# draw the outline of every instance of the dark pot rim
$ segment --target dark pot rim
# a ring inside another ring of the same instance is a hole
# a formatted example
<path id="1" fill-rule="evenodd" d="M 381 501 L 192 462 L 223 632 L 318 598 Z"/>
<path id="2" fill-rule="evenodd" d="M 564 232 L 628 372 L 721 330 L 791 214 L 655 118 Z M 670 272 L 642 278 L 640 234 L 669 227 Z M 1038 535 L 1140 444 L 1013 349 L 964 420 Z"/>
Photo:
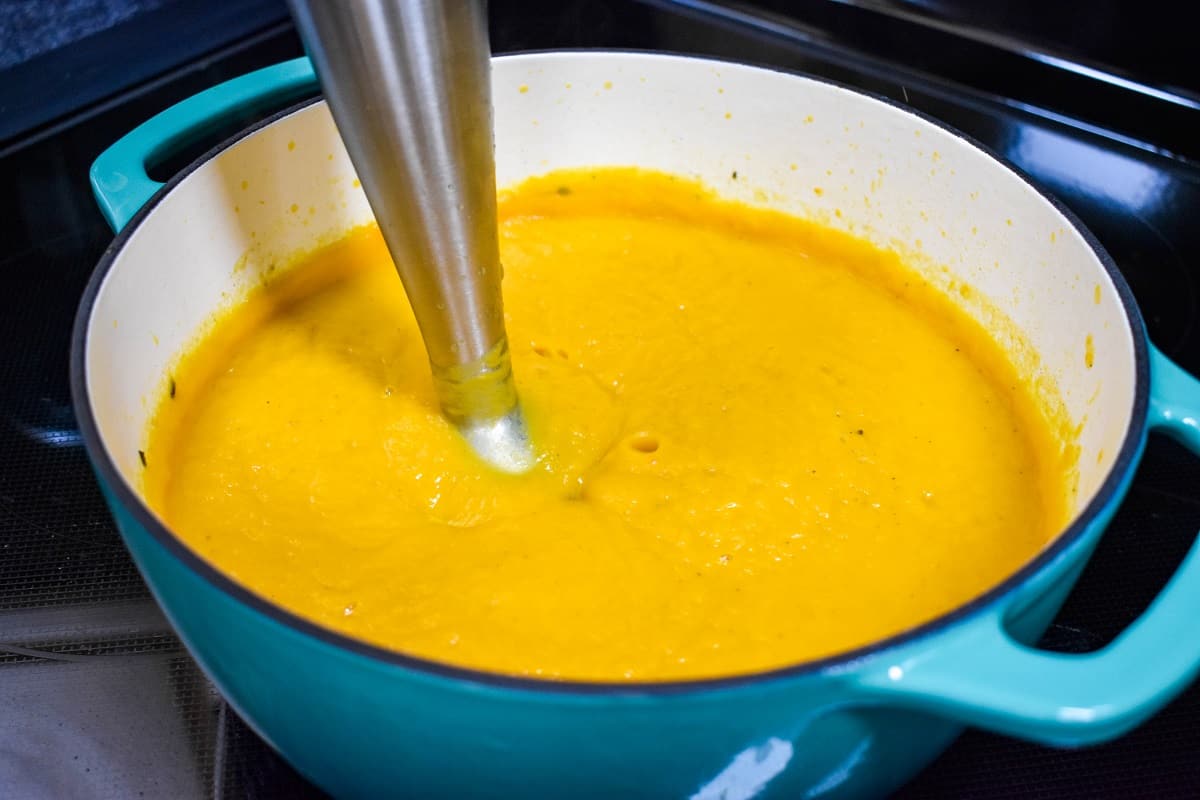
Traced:
<path id="1" fill-rule="evenodd" d="M 546 55 L 632 55 L 665 57 L 739 67 L 750 67 L 825 84 L 876 100 L 937 127 L 985 155 L 1021 179 L 1031 191 L 1048 202 L 1087 243 L 1115 286 L 1133 342 L 1136 385 L 1131 421 L 1117 455 L 1102 484 L 1073 522 L 1039 553 L 997 585 L 943 615 L 853 650 L 770 670 L 721 677 L 655 682 L 616 682 L 553 680 L 523 677 L 456 666 L 395 651 L 325 628 L 281 607 L 228 577 L 177 538 L 151 511 L 120 474 L 101 437 L 91 407 L 85 364 L 88 326 L 98 293 L 128 240 L 167 195 L 203 165 L 242 140 L 323 100 L 319 96 L 296 103 L 246 128 L 207 151 L 173 177 L 142 206 L 104 252 L 82 295 L 73 327 L 70 358 L 70 382 L 74 409 L 83 441 L 98 476 L 137 523 L 172 554 L 219 591 L 285 627 L 330 646 L 385 664 L 445 679 L 536 693 L 587 695 L 663 695 L 704 692 L 815 674 L 837 667 L 844 668 L 885 651 L 932 637 L 1009 595 L 1071 548 L 1117 495 L 1126 476 L 1135 468 L 1146 429 L 1149 388 L 1149 359 L 1144 324 L 1133 294 L 1110 255 L 1077 216 L 1056 198 L 1039 188 L 1025 172 L 970 136 L 922 112 L 840 82 L 785 69 L 711 57 L 653 51 L 620 49 L 559 49 L 506 54 L 497 59 Z"/>

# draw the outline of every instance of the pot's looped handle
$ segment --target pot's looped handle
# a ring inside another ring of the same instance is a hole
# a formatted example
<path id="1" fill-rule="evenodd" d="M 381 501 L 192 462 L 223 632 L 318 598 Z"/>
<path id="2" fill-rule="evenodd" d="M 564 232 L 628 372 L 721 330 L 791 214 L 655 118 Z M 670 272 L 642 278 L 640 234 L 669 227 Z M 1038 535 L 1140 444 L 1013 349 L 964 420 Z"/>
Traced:
<path id="1" fill-rule="evenodd" d="M 213 87 L 188 98 L 165 110 L 138 126 L 104 151 L 94 162 L 90 171 L 90 181 L 100 209 L 114 231 L 119 231 L 163 185 L 147 176 L 147 164 L 161 159 L 211 130 L 232 114 L 256 112 L 295 100 L 314 90 L 318 84 L 309 58 L 301 57 L 252 72 Z"/>
<path id="2" fill-rule="evenodd" d="M 868 666 L 854 680 L 871 695 L 890 702 L 913 706 L 991 730 L 1052 745 L 1081 745 L 1101 742 L 1118 736 L 1143 721 L 1181 691 L 1200 672 L 1200 545 L 1198 541 L 1150 607 L 1112 643 L 1097 652 L 1077 655 L 1039 651 L 1014 641 L 1004 630 L 1002 607 L 969 621 L 937 647 Z M 1151 345 L 1151 396 L 1148 422 L 1151 429 L 1160 429 L 1200 456 L 1200 383 Z"/>

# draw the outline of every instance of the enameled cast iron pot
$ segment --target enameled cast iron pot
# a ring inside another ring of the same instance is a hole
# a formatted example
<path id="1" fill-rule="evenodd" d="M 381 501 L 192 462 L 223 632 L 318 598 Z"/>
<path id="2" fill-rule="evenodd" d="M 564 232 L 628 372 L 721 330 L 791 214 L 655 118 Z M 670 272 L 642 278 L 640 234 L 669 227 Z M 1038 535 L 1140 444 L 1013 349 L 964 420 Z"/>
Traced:
<path id="1" fill-rule="evenodd" d="M 966 282 L 1023 332 L 1081 428 L 1078 514 L 1055 542 L 1004 583 L 940 619 L 850 654 L 753 676 L 664 685 L 588 685 L 517 679 L 450 667 L 373 647 L 310 624 L 228 579 L 189 549 L 141 502 L 138 486 L 146 424 L 172 363 L 206 321 L 290 255 L 371 218 L 324 103 L 302 103 L 238 135 L 162 185 L 147 178 L 146 166 L 231 113 L 293 102 L 316 86 L 307 60 L 284 63 L 217 86 L 169 109 L 128 134 L 95 162 L 91 177 L 100 206 L 119 234 L 100 262 L 82 300 L 73 339 L 72 389 L 84 441 L 127 546 L 161 606 L 197 660 L 243 717 L 307 777 L 337 796 L 844 797 L 882 794 L 911 777 L 969 724 L 1057 746 L 1095 743 L 1121 734 L 1148 716 L 1191 681 L 1200 663 L 1200 556 L 1194 548 L 1156 600 L 1115 642 L 1097 653 L 1067 656 L 1031 649 L 1072 586 L 1129 485 L 1150 430 L 1161 429 L 1200 453 L 1200 385 L 1149 344 L 1131 293 L 1108 255 L 1074 217 L 977 144 L 927 118 L 828 82 L 722 62 L 651 54 L 576 52 L 504 56 L 493 63 L 498 180 L 501 186 L 557 167 L 633 164 L 698 177 L 726 194 L 817 217 L 887 245 L 924 254 L 931 280 Z"/>

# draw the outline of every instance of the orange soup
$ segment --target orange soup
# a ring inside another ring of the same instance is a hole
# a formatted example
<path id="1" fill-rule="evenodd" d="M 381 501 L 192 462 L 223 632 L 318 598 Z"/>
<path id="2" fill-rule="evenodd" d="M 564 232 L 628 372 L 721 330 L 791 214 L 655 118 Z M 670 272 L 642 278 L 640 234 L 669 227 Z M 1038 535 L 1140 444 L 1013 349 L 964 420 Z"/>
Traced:
<path id="1" fill-rule="evenodd" d="M 1073 450 L 1048 404 L 980 325 L 893 254 L 813 222 L 725 201 L 680 178 L 630 169 L 555 173 L 520 185 L 500 197 L 500 234 L 506 317 L 518 386 L 541 461 L 531 475 L 505 476 L 483 466 L 438 412 L 421 339 L 384 244 L 373 225 L 306 256 L 226 314 L 178 364 L 147 437 L 145 491 L 152 506 L 191 548 L 248 588 L 325 627 L 415 656 L 501 673 L 571 680 L 650 681 L 730 675 L 768 669 L 846 651 L 927 621 L 990 589 L 1034 555 L 1066 524 Z"/>

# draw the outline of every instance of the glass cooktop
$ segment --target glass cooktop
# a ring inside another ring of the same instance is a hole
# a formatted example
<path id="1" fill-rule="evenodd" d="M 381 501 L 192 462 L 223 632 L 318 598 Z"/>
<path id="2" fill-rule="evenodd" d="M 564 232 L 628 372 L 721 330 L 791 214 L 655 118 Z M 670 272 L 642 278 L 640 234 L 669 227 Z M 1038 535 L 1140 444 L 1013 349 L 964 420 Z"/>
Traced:
<path id="1" fill-rule="evenodd" d="M 75 308 L 89 273 L 112 238 L 91 198 L 86 171 L 99 151 L 149 115 L 209 85 L 302 52 L 280 2 L 243 2 L 237 23 L 220 16 L 176 29 L 200 13 L 194 0 L 176 0 L 69 45 L 0 71 L 0 109 L 18 109 L 12 97 L 33 98 L 57 92 L 53 112 L 9 117 L 0 134 L 0 450 L 0 796 L 20 798 L 299 798 L 322 797 L 252 733 L 208 683 L 158 612 L 120 542 L 88 466 L 72 414 L 67 382 L 68 339 Z M 1200 225 L 1200 141 L 1193 75 L 1173 75 L 1164 56 L 1139 75 L 1136 55 L 1107 50 L 1088 60 L 1079 36 L 1058 49 L 1001 14 L 993 29 L 964 23 L 958 4 L 835 1 L 734 3 L 697 0 L 492 0 L 493 46 L 496 51 L 573 47 L 621 47 L 706 54 L 825 76 L 904 103 L 960 128 L 1009 158 L 1074 210 L 1109 250 L 1132 286 L 1154 341 L 1187 369 L 1200 374 Z M 1200 797 L 1200 687 L 1193 686 L 1145 725 L 1117 742 L 1091 749 L 1063 752 L 971 731 L 900 793 L 899 797 Z M 1100 648 L 1144 609 L 1186 551 L 1200 526 L 1200 466 L 1169 441 L 1153 439 L 1127 500 L 1042 646 L 1072 653 Z M 143 62 L 130 41 L 149 42 Z"/>

